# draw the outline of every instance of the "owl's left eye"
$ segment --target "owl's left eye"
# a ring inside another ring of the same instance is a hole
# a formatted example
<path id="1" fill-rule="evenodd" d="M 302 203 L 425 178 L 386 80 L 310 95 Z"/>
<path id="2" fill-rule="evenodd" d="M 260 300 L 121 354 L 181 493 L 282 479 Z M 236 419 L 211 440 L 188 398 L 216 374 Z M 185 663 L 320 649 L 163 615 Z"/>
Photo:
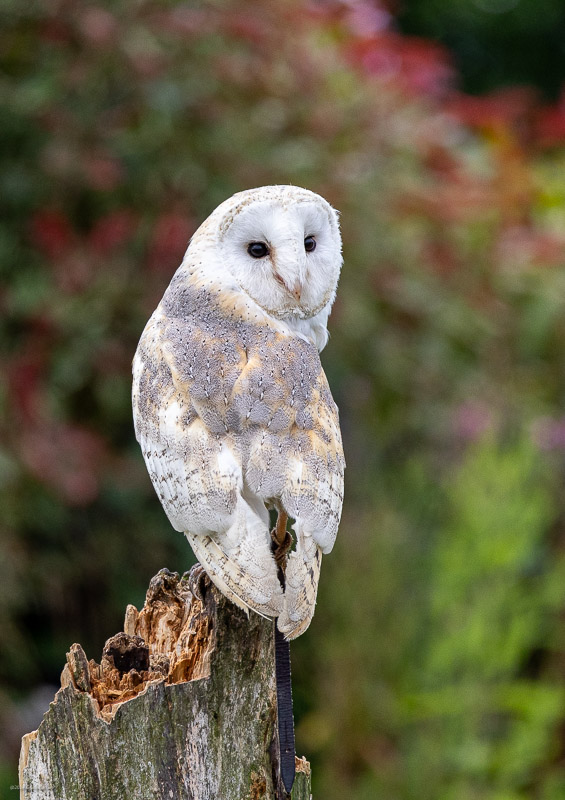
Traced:
<path id="1" fill-rule="evenodd" d="M 251 242 L 247 248 L 247 252 L 254 258 L 259 259 L 265 257 L 269 252 L 267 245 L 263 242 Z"/>
<path id="2" fill-rule="evenodd" d="M 315 250 L 316 248 L 316 240 L 314 236 L 310 235 L 304 238 L 304 247 L 306 251 L 307 252 L 311 252 Z"/>

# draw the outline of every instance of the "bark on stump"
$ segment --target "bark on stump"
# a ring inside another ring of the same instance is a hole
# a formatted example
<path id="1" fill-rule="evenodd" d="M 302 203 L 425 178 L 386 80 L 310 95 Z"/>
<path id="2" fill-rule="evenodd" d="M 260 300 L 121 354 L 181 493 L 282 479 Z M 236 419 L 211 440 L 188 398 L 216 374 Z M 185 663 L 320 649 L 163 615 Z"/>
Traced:
<path id="1" fill-rule="evenodd" d="M 273 624 L 255 614 L 247 615 L 224 598 L 198 567 L 182 578 L 164 569 L 152 579 L 142 611 L 128 605 L 123 632 L 107 641 L 100 665 L 88 660 L 80 644 L 72 644 L 61 678 L 62 685 L 38 729 L 23 737 L 20 758 L 20 796 L 26 800 L 260 800 L 282 800 L 287 797 L 279 775 Z M 299 758 L 291 800 L 310 800 L 310 770 L 308 762 Z"/>

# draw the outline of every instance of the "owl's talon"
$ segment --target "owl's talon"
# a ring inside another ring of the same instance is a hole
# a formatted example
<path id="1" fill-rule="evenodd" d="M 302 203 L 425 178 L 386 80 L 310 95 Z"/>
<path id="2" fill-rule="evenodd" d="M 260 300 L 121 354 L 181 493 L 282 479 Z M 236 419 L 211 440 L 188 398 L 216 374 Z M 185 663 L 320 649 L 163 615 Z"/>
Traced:
<path id="1" fill-rule="evenodd" d="M 271 548 L 277 567 L 284 569 L 287 554 L 291 547 L 293 542 L 292 534 L 287 530 L 282 541 L 279 540 L 276 528 L 271 531 Z"/>
<path id="2" fill-rule="evenodd" d="M 275 528 L 271 532 L 271 548 L 279 573 L 279 581 L 284 589 L 284 574 L 286 567 L 286 556 L 292 545 L 293 541 L 291 533 L 286 528 L 288 517 L 287 513 L 283 510 L 279 509 L 277 520 Z"/>

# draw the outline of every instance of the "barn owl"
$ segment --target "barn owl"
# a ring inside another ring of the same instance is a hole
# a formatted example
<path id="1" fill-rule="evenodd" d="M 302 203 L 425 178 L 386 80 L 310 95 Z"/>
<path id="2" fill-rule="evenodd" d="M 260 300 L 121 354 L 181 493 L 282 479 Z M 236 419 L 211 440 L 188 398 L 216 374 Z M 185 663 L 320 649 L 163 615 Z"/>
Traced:
<path id="1" fill-rule="evenodd" d="M 314 611 L 322 554 L 332 550 L 341 514 L 344 462 L 337 411 L 318 354 L 328 341 L 327 321 L 334 299 L 342 261 L 338 214 L 319 194 L 293 186 L 268 186 L 241 192 L 221 204 L 194 234 L 181 264 L 142 335 L 133 362 L 133 402 L 135 429 L 152 481 L 172 525 L 186 535 L 198 560 L 218 588 L 236 605 L 277 619 L 278 628 L 289 640 L 307 629 Z M 287 559 L 284 581 L 280 581 L 271 546 L 269 508 L 293 519 L 295 544 Z"/>

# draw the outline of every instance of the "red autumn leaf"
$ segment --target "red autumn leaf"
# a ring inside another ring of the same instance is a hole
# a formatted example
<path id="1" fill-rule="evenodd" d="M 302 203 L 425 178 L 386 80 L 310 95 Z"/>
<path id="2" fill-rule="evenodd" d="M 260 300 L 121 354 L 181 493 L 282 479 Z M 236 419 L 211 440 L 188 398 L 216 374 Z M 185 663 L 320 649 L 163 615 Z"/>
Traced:
<path id="1" fill-rule="evenodd" d="M 366 73 L 397 82 L 399 86 L 409 91 L 436 95 L 445 93 L 455 74 L 447 52 L 442 46 L 414 37 L 405 37 L 389 31 L 385 31 L 371 36 L 357 37 L 346 49 L 347 54 L 352 62 L 356 64 Z"/>
<path id="2" fill-rule="evenodd" d="M 515 87 L 497 91 L 484 96 L 472 96 L 461 93 L 453 96 L 446 104 L 446 110 L 454 115 L 463 123 L 472 127 L 482 129 L 496 129 L 502 127 L 513 127 L 525 121 L 532 112 L 535 102 L 535 95 L 529 88 Z"/>
<path id="3" fill-rule="evenodd" d="M 41 253 L 51 259 L 55 259 L 67 252 L 75 244 L 76 238 L 68 220 L 63 214 L 57 211 L 41 210 L 34 215 L 31 222 L 31 239 L 33 243 Z"/>
<path id="4" fill-rule="evenodd" d="M 270 34 L 269 27 L 261 18 L 254 14 L 242 14 L 240 10 L 237 14 L 225 14 L 222 20 L 224 31 L 230 36 L 240 39 L 256 43 L 260 43 L 268 39 Z"/>
<path id="5" fill-rule="evenodd" d="M 18 414 L 25 418 L 35 418 L 39 412 L 41 404 L 41 393 L 43 365 L 39 357 L 23 357 L 8 368 L 7 374 L 12 406 Z"/>
<path id="6" fill-rule="evenodd" d="M 420 39 L 403 37 L 403 45 L 401 49 L 402 65 L 402 75 L 407 88 L 428 94 L 442 94 L 448 89 L 454 78 L 454 71 L 447 52 L 444 48 L 437 44 Z"/>
<path id="7" fill-rule="evenodd" d="M 563 92 L 557 104 L 539 109 L 536 124 L 537 141 L 543 146 L 553 146 L 561 144 L 565 141 L 565 92 Z"/>
<path id="8" fill-rule="evenodd" d="M 88 244 L 92 249 L 101 254 L 108 254 L 129 241 L 134 235 L 137 229 L 138 221 L 132 212 L 126 209 L 120 209 L 109 214 L 98 221 L 91 231 L 88 237 Z"/>
<path id="9" fill-rule="evenodd" d="M 60 16 L 54 18 L 54 16 L 43 21 L 39 32 L 40 38 L 45 41 L 59 45 L 64 45 L 71 41 L 72 35 L 70 28 Z"/>

